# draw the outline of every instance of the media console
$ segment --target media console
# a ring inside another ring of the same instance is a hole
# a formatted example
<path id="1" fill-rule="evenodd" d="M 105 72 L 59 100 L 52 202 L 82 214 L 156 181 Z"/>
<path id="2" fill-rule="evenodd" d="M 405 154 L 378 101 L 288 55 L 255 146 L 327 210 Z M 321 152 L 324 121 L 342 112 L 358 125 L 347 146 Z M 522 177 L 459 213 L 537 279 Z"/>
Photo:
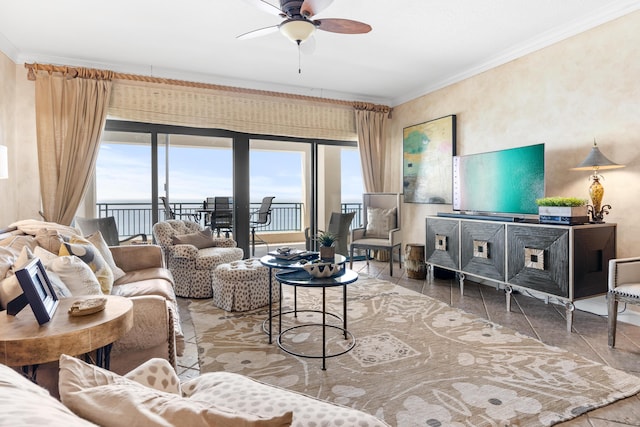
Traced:
<path id="1" fill-rule="evenodd" d="M 455 271 L 459 280 L 461 295 L 464 291 L 464 281 L 467 275 L 496 284 L 497 288 L 506 290 L 507 311 L 511 309 L 511 294 L 515 289 L 544 297 L 546 301 L 563 304 L 566 309 L 567 330 L 571 332 L 574 307 L 573 301 L 607 293 L 608 261 L 616 256 L 616 224 L 589 224 L 569 226 L 525 223 L 455 217 L 429 216 L 426 220 L 426 246 L 425 256 L 427 265 Z"/>

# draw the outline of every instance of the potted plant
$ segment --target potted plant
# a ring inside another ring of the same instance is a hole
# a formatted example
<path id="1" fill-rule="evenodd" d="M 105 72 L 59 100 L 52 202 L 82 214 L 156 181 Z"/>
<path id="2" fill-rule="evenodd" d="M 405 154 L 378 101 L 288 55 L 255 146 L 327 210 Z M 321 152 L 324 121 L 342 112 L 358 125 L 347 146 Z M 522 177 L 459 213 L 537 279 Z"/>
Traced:
<path id="1" fill-rule="evenodd" d="M 336 240 L 336 236 L 331 233 L 327 232 L 322 232 L 317 235 L 317 240 L 320 244 L 320 259 L 333 261 L 335 258 L 335 249 L 334 245 Z"/>
<path id="2" fill-rule="evenodd" d="M 544 197 L 535 201 L 539 208 L 539 219 L 541 223 L 552 223 L 570 225 L 580 224 L 588 222 L 587 204 L 587 200 L 582 198 L 568 197 Z"/>

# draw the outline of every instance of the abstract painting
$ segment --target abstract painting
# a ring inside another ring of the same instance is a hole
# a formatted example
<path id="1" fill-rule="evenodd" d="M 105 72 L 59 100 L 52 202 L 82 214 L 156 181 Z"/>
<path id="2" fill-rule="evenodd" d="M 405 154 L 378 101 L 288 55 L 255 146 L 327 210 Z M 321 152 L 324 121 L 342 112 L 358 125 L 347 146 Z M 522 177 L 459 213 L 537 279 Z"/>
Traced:
<path id="1" fill-rule="evenodd" d="M 403 177 L 404 201 L 411 203 L 452 204 L 452 159 L 455 154 L 456 134 L 456 115 L 450 115 L 444 117 L 408 127 L 403 129 Z"/>

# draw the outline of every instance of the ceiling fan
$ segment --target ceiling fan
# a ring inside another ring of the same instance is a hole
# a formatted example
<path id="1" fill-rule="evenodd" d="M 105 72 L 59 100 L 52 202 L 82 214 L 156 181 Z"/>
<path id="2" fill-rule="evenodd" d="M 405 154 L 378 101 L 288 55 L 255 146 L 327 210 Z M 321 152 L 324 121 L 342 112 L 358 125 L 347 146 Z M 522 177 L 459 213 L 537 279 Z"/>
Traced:
<path id="1" fill-rule="evenodd" d="M 239 35 L 237 39 L 249 39 L 269 34 L 279 30 L 284 35 L 299 46 L 308 39 L 317 29 L 330 32 L 345 34 L 362 34 L 371 31 L 371 26 L 365 23 L 348 19 L 331 18 L 314 20 L 313 16 L 326 9 L 334 0 L 279 0 L 280 8 L 265 0 L 243 0 L 258 8 L 271 14 L 277 15 L 285 19 L 281 24 L 255 30 Z"/>

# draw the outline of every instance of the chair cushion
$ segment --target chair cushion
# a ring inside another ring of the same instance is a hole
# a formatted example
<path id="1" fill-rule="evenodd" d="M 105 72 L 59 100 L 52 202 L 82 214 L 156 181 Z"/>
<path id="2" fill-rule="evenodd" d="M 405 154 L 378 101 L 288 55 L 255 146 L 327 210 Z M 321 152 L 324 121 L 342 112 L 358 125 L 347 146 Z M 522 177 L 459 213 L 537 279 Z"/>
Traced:
<path id="1" fill-rule="evenodd" d="M 640 283 L 632 283 L 618 286 L 611 291 L 621 296 L 628 297 L 634 297 L 640 299 Z"/>
<path id="2" fill-rule="evenodd" d="M 396 216 L 397 208 L 391 208 L 385 209 L 381 208 L 367 208 L 367 224 L 365 234 L 366 237 L 371 238 L 383 238 L 388 239 L 390 230 L 396 228 Z"/>

